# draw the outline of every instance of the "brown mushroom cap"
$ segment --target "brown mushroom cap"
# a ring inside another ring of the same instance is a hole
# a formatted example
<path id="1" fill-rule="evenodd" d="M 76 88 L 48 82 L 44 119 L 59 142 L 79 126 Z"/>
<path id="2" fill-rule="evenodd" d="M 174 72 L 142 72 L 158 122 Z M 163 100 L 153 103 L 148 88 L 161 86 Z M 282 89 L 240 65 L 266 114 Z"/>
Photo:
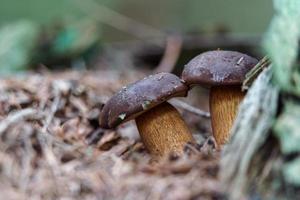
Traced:
<path id="1" fill-rule="evenodd" d="M 179 96 L 186 96 L 188 88 L 183 82 L 182 80 L 175 75 L 168 73 L 164 72 L 149 76 L 125 87 L 113 96 L 105 105 L 102 110 L 100 114 L 100 126 L 104 128 L 112 128 L 124 122 L 132 119 L 140 115 L 146 111 L 157 105 L 166 101 L 172 97 Z"/>
<path id="2" fill-rule="evenodd" d="M 201 84 L 206 86 L 227 85 L 241 85 L 245 77 L 246 73 L 254 67 L 258 62 L 258 60 L 249 56 L 248 55 L 233 51 L 225 51 L 218 50 L 214 51 L 209 51 L 201 54 L 192 59 L 185 67 L 182 74 L 182 79 L 189 85 L 197 84 Z"/>

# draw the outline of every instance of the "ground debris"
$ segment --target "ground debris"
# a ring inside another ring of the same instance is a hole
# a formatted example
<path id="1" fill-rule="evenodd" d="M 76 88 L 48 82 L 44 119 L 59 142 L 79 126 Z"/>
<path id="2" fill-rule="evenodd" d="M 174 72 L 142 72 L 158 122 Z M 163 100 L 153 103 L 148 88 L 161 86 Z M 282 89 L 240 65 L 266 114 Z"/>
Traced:
<path id="1" fill-rule="evenodd" d="M 98 118 L 102 106 L 111 95 L 127 83 L 132 82 L 144 75 L 143 74 L 129 75 L 125 73 L 102 71 L 92 72 L 68 72 L 49 74 L 32 74 L 11 78 L 4 78 L 0 80 L 0 182 L 1 198 L 6 199 L 148 199 L 224 199 L 218 179 L 219 163 L 219 153 L 215 151 L 213 145 L 209 151 L 209 141 L 203 145 L 195 146 L 187 146 L 187 154 L 181 158 L 168 158 L 156 164 L 149 164 L 150 157 L 135 132 L 134 123 L 128 123 L 115 130 L 109 130 L 101 129 L 98 124 Z"/>

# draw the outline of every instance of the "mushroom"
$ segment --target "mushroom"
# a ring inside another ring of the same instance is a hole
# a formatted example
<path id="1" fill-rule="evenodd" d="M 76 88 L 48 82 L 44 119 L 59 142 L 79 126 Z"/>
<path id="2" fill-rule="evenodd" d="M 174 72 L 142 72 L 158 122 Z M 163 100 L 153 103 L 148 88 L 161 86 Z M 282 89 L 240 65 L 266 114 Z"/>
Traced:
<path id="1" fill-rule="evenodd" d="M 247 72 L 253 68 L 258 62 L 258 60 L 249 56 L 248 55 L 233 51 L 225 51 L 217 50 L 215 51 L 209 51 L 201 54 L 192 59 L 185 67 L 182 74 L 182 79 L 190 86 L 198 84 L 210 87 L 210 100 L 209 100 L 211 116 L 212 131 L 218 146 L 224 145 L 228 140 L 230 136 L 230 132 L 238 110 L 238 107 L 243 98 L 245 93 L 241 91 L 241 86 Z"/>
<path id="2" fill-rule="evenodd" d="M 170 98 L 175 97 L 186 96 L 188 88 L 181 79 L 174 75 L 169 73 L 162 72 L 154 75 L 151 75 L 130 85 L 124 87 L 117 93 L 106 103 L 101 112 L 99 122 L 101 127 L 106 128 L 113 128 L 124 122 L 133 119 L 135 119 L 142 141 L 149 152 L 156 158 L 162 157 L 168 154 L 180 155 L 183 151 L 184 144 L 195 141 L 187 126 L 177 110 L 170 104 L 166 102 Z"/>

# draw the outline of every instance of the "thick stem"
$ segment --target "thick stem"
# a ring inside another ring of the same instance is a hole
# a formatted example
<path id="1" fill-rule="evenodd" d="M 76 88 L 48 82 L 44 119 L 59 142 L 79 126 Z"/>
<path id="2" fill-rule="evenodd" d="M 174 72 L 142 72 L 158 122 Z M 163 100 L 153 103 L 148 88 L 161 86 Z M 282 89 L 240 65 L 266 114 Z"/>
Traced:
<path id="1" fill-rule="evenodd" d="M 213 134 L 218 145 L 221 146 L 227 143 L 230 136 L 230 132 L 238 110 L 239 105 L 243 98 L 245 94 L 241 90 L 240 86 L 216 86 L 211 88 L 210 93 L 210 108 L 212 128 Z"/>
<path id="2" fill-rule="evenodd" d="M 171 153 L 178 155 L 182 154 L 184 145 L 189 142 L 194 142 L 194 139 L 187 126 L 177 110 L 173 106 L 166 102 L 159 105 L 144 113 L 140 116 L 136 118 L 136 123 L 142 140 L 148 150 L 152 156 L 157 157 L 162 157 Z"/>

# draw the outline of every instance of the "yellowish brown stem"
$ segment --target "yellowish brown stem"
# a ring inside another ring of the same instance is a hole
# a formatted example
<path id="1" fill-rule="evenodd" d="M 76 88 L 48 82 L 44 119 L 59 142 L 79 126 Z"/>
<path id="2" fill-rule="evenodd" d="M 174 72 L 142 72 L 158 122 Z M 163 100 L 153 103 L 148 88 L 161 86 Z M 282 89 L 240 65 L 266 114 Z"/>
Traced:
<path id="1" fill-rule="evenodd" d="M 153 157 L 158 158 L 168 155 L 172 153 L 179 155 L 183 153 L 183 149 L 185 144 L 189 142 L 194 142 L 194 139 L 187 126 L 182 118 L 180 114 L 173 106 L 166 102 L 159 105 L 144 113 L 140 116 L 136 118 L 136 123 L 142 140 L 146 147 Z"/>
<path id="2" fill-rule="evenodd" d="M 240 86 L 216 86 L 211 88 L 210 93 L 210 106 L 211 118 L 212 128 L 213 134 L 217 143 L 219 147 L 227 143 L 230 137 L 230 132 L 233 125 L 234 120 L 235 120 L 239 105 L 243 98 L 245 94 L 241 90 Z"/>

